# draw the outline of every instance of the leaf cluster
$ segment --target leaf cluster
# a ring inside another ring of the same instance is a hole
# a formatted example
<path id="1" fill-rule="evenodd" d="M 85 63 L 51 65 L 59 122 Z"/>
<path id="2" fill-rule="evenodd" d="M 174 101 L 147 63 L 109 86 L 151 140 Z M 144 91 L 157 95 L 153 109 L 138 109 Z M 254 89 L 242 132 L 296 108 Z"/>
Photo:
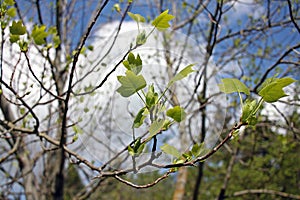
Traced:
<path id="1" fill-rule="evenodd" d="M 244 103 L 240 93 L 244 93 L 248 96 L 250 95 L 250 91 L 248 87 L 243 83 L 237 79 L 233 78 L 226 78 L 222 79 L 222 83 L 218 85 L 220 90 L 221 91 L 227 94 L 238 92 L 240 97 L 240 101 L 242 106 L 242 112 L 240 122 L 245 123 L 252 126 L 256 125 L 257 121 L 257 114 L 263 102 L 272 103 L 277 101 L 281 98 L 288 95 L 283 91 L 283 88 L 291 84 L 297 80 L 287 77 L 280 78 L 272 77 L 267 79 L 266 79 L 258 89 L 258 95 L 260 96 L 260 100 L 258 101 L 254 99 L 246 98 Z"/>
<path id="2" fill-rule="evenodd" d="M 129 53 L 127 59 L 122 62 L 126 70 L 125 75 L 116 77 L 121 85 L 117 90 L 120 95 L 124 97 L 129 97 L 133 95 L 133 94 L 137 94 L 144 104 L 144 105 L 137 113 L 133 121 L 132 129 L 138 128 L 143 125 L 144 121 L 147 117 L 150 119 L 151 123 L 149 127 L 149 135 L 145 142 L 149 141 L 158 134 L 168 129 L 170 125 L 176 122 L 179 123 L 185 118 L 186 114 L 183 108 L 177 105 L 173 107 L 166 110 L 164 103 L 165 104 L 162 100 L 166 92 L 175 82 L 180 80 L 187 76 L 194 71 L 192 68 L 193 65 L 189 65 L 182 70 L 171 79 L 167 85 L 163 93 L 159 94 L 155 89 L 154 84 L 149 84 L 147 90 L 143 90 L 146 88 L 147 84 L 142 74 L 140 74 L 142 70 L 142 61 L 140 55 L 135 56 L 133 53 Z M 131 155 L 139 155 L 144 148 L 140 145 L 142 144 L 138 139 L 133 147 L 128 147 L 128 150 Z M 165 119 L 160 116 L 166 116 L 170 119 Z"/>

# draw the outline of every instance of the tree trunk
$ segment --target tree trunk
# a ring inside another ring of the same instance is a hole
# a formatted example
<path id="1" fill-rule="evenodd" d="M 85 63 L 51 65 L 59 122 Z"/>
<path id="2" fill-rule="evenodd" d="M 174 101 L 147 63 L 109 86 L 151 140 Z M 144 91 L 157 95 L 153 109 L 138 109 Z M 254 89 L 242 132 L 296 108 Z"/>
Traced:
<path id="1" fill-rule="evenodd" d="M 27 199 L 38 200 L 39 198 L 37 185 L 35 183 L 35 177 L 34 173 L 31 172 L 33 167 L 33 164 L 31 160 L 28 152 L 29 152 L 22 137 L 18 137 L 13 133 L 11 133 L 12 139 L 10 142 L 14 146 L 17 142 L 18 149 L 15 153 L 17 161 L 18 161 L 19 169 L 21 173 L 24 180 L 24 185 L 23 185 L 26 196 Z M 10 106 L 10 104 L 3 95 L 3 94 L 4 93 L 0 94 L 0 108 L 3 114 L 6 121 L 11 122 L 15 122 L 16 118 L 13 113 L 14 113 Z"/>
<path id="2" fill-rule="evenodd" d="M 176 180 L 175 190 L 173 196 L 173 200 L 184 200 L 185 188 L 185 187 L 187 180 L 188 171 L 186 167 L 183 167 L 178 170 L 177 182 Z"/>

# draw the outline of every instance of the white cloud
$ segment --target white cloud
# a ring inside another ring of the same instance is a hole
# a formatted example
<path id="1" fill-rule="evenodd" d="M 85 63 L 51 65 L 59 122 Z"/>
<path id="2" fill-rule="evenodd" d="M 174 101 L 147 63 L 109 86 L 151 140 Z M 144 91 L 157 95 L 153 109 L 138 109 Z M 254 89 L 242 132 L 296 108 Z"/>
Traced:
<path id="1" fill-rule="evenodd" d="M 229 12 L 226 13 L 226 14 L 230 20 L 235 19 L 241 19 L 242 17 L 251 16 L 255 19 L 257 19 L 261 17 L 264 12 L 265 14 L 265 8 L 261 5 L 253 0 L 236 0 L 232 1 L 229 1 L 226 6 L 232 7 Z"/>

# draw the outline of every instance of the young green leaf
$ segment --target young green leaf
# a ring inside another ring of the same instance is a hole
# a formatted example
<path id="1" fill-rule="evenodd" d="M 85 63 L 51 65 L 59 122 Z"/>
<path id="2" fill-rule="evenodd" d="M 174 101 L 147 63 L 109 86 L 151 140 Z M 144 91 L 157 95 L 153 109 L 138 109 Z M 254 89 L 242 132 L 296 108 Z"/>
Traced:
<path id="1" fill-rule="evenodd" d="M 170 80 L 167 86 L 168 87 L 172 86 L 175 82 L 180 80 L 184 78 L 190 74 L 191 73 L 195 71 L 194 69 L 193 71 L 192 67 L 195 65 L 193 64 L 191 64 L 189 65 L 183 69 Z"/>
<path id="2" fill-rule="evenodd" d="M 7 11 L 7 15 L 11 17 L 12 18 L 16 16 L 16 9 L 13 7 L 9 8 Z"/>
<path id="3" fill-rule="evenodd" d="M 141 154 L 145 146 L 145 143 L 141 143 L 141 138 L 138 138 L 135 142 L 133 146 L 134 147 L 128 146 L 128 151 L 131 156 L 137 156 Z"/>
<path id="4" fill-rule="evenodd" d="M 156 120 L 150 125 L 149 130 L 150 135 L 149 138 L 151 138 L 159 133 L 162 129 L 164 125 L 164 121 L 166 120 L 159 119 L 157 120 Z"/>
<path id="5" fill-rule="evenodd" d="M 14 35 L 10 34 L 10 42 L 13 43 L 17 42 L 20 38 L 20 36 L 18 35 Z"/>
<path id="6" fill-rule="evenodd" d="M 146 95 L 146 105 L 148 109 L 152 108 L 157 102 L 158 98 L 158 92 L 157 94 L 154 90 L 154 88 L 153 84 L 148 87 L 148 91 Z"/>
<path id="7" fill-rule="evenodd" d="M 121 85 L 117 90 L 117 92 L 121 94 L 124 97 L 128 97 L 140 90 L 146 87 L 146 82 L 143 76 L 134 74 L 132 71 L 128 70 L 126 72 L 126 76 L 119 76 L 117 77 L 119 82 L 121 83 Z"/>
<path id="8" fill-rule="evenodd" d="M 10 31 L 10 34 L 15 35 L 24 35 L 26 32 L 26 28 L 21 21 L 13 21 L 11 26 L 9 27 Z"/>
<path id="9" fill-rule="evenodd" d="M 13 6 L 15 4 L 14 0 L 4 0 L 4 3 L 9 6 Z"/>
<path id="10" fill-rule="evenodd" d="M 35 25 L 32 31 L 32 34 L 31 35 L 34 41 L 37 45 L 41 45 L 46 44 L 46 38 L 48 35 L 48 33 L 44 30 L 46 30 L 46 26 L 44 25 L 39 26 Z"/>
<path id="11" fill-rule="evenodd" d="M 250 94 L 250 92 L 247 86 L 241 82 L 237 79 L 233 78 L 225 78 L 221 80 L 223 83 L 218 85 L 220 90 L 221 91 L 227 94 L 229 94 L 235 92 L 242 92 L 248 95 Z"/>
<path id="12" fill-rule="evenodd" d="M 146 107 L 145 107 L 141 109 L 140 110 L 136 116 L 134 120 L 133 128 L 134 126 L 134 128 L 138 128 L 143 124 L 144 120 L 146 117 L 144 114 Z"/>
<path id="13" fill-rule="evenodd" d="M 123 61 L 123 65 L 129 70 L 133 72 L 134 74 L 138 75 L 142 69 L 142 61 L 139 55 L 139 53 L 136 58 L 135 58 L 134 54 L 130 52 L 128 55 L 127 60 L 125 60 Z"/>
<path id="14" fill-rule="evenodd" d="M 142 32 L 137 35 L 136 41 L 136 45 L 142 45 L 146 43 L 147 39 L 145 30 L 142 31 Z"/>
<path id="15" fill-rule="evenodd" d="M 266 80 L 258 90 L 258 94 L 263 98 L 263 100 L 269 103 L 275 102 L 281 98 L 287 96 L 283 90 L 283 88 L 291 84 L 297 80 L 287 77 L 281 78 L 273 78 L 275 77 L 271 78 L 266 79 Z"/>
<path id="16" fill-rule="evenodd" d="M 168 110 L 167 110 L 166 114 L 177 122 L 180 122 L 185 118 L 186 114 L 184 110 L 184 109 L 179 106 L 176 106 L 172 108 Z"/>
<path id="17" fill-rule="evenodd" d="M 144 17 L 139 14 L 135 14 L 130 12 L 128 12 L 128 14 L 132 19 L 138 23 L 140 22 L 144 23 L 146 21 Z"/>
<path id="18" fill-rule="evenodd" d="M 196 157 L 200 156 L 201 152 L 203 151 L 203 147 L 204 143 L 200 143 L 200 144 L 197 143 L 193 145 L 191 152 L 194 157 Z"/>
<path id="19" fill-rule="evenodd" d="M 160 147 L 161 150 L 165 153 L 173 156 L 178 159 L 179 157 L 180 159 L 181 155 L 179 151 L 174 147 L 170 145 L 165 143 L 165 144 Z"/>
<path id="20" fill-rule="evenodd" d="M 257 113 L 253 113 L 256 108 L 257 104 L 257 101 L 256 100 L 252 100 L 252 101 L 248 99 L 247 99 L 244 104 L 242 109 L 242 113 L 241 120 L 243 122 L 247 122 L 248 124 L 248 119 L 252 117 L 252 116 L 256 114 Z"/>
<path id="21" fill-rule="evenodd" d="M 169 22 L 171 20 L 175 17 L 174 16 L 169 14 L 168 13 L 169 10 L 166 10 L 163 12 L 157 17 L 153 20 L 152 25 L 158 29 L 159 30 L 163 30 L 170 27 Z"/>

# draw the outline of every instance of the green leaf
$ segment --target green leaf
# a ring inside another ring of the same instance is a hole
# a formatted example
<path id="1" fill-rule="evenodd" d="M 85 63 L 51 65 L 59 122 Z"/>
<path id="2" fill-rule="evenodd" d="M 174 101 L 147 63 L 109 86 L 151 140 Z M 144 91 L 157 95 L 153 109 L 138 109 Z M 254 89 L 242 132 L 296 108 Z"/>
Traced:
<path id="1" fill-rule="evenodd" d="M 142 61 L 139 55 L 139 53 L 136 58 L 135 58 L 134 54 L 130 52 L 128 55 L 127 60 L 123 61 L 123 65 L 129 70 L 133 72 L 137 75 L 138 74 L 139 74 L 142 69 Z"/>
<path id="2" fill-rule="evenodd" d="M 165 119 L 162 129 L 164 131 L 168 129 L 169 129 L 170 125 L 171 125 L 171 121 L 167 119 L 166 121 Z"/>
<path id="3" fill-rule="evenodd" d="M 140 33 L 139 33 L 136 39 L 136 44 L 138 45 L 142 45 L 146 43 L 147 39 L 145 30 L 144 30 Z"/>
<path id="4" fill-rule="evenodd" d="M 233 78 L 226 78 L 222 79 L 222 81 L 223 83 L 218 85 L 220 90 L 221 91 L 227 94 L 229 94 L 235 92 L 242 92 L 248 95 L 250 94 L 250 92 L 247 86 L 241 82 L 237 79 Z"/>
<path id="5" fill-rule="evenodd" d="M 281 78 L 276 78 L 272 77 L 274 78 L 269 78 L 265 80 L 265 81 L 258 90 L 258 94 L 263 98 L 263 100 L 269 103 L 275 102 L 281 98 L 287 96 L 288 96 L 283 90 L 283 88 L 291 84 L 297 80 L 287 77 Z"/>
<path id="6" fill-rule="evenodd" d="M 170 80 L 167 87 L 169 87 L 174 84 L 174 82 L 178 81 L 184 78 L 190 74 L 191 73 L 195 71 L 194 69 L 193 71 L 192 67 L 195 65 L 193 64 L 191 64 L 189 65 L 183 69 Z"/>
<path id="7" fill-rule="evenodd" d="M 161 132 L 162 129 L 164 125 L 164 121 L 165 120 L 160 119 L 156 120 L 150 125 L 149 130 L 150 135 L 149 138 L 151 138 L 156 135 L 160 132 Z"/>
<path id="8" fill-rule="evenodd" d="M 12 25 L 9 27 L 10 31 L 11 34 L 14 35 L 24 35 L 26 32 L 26 28 L 21 21 L 13 21 Z"/>
<path id="9" fill-rule="evenodd" d="M 115 3 L 113 7 L 117 12 L 121 12 L 120 4 L 116 3 L 116 5 Z"/>
<path id="10" fill-rule="evenodd" d="M 160 147 L 160 148 L 164 153 L 174 156 L 176 158 L 180 158 L 181 156 L 180 152 L 174 147 L 170 145 L 165 143 L 165 144 Z"/>
<path id="11" fill-rule="evenodd" d="M 131 156 L 134 156 L 135 154 L 134 149 L 130 146 L 128 146 L 128 151 Z"/>
<path id="12" fill-rule="evenodd" d="M 135 14 L 130 12 L 128 12 L 128 14 L 132 19 L 138 23 L 140 22 L 144 23 L 146 21 L 144 17 L 139 14 Z"/>
<path id="13" fill-rule="evenodd" d="M 53 38 L 54 48 L 57 48 L 61 42 L 60 39 L 61 38 L 57 35 L 56 34 Z"/>
<path id="14" fill-rule="evenodd" d="M 13 43 L 17 42 L 20 38 L 20 36 L 18 35 L 14 35 L 10 34 L 10 42 Z"/>
<path id="15" fill-rule="evenodd" d="M 135 142 L 133 146 L 134 147 L 128 146 L 129 155 L 130 154 L 132 156 L 136 156 L 141 154 L 144 149 L 145 145 L 145 143 L 141 143 L 141 138 L 138 138 Z"/>
<path id="16" fill-rule="evenodd" d="M 72 128 L 76 135 L 77 134 L 82 134 L 83 132 L 83 131 L 79 126 L 75 125 L 73 126 L 72 127 Z"/>
<path id="17" fill-rule="evenodd" d="M 46 30 L 46 26 L 44 25 L 39 26 L 35 25 L 32 31 L 32 34 L 31 35 L 34 41 L 37 45 L 41 45 L 46 44 L 46 38 L 48 35 L 48 33 L 44 30 Z"/>
<path id="18" fill-rule="evenodd" d="M 196 157 L 200 156 L 201 152 L 202 152 L 204 143 L 199 144 L 197 143 L 193 145 L 191 152 L 194 157 Z"/>
<path id="19" fill-rule="evenodd" d="M 28 42 L 27 42 L 23 40 L 22 40 L 18 42 L 20 49 L 22 52 L 27 52 L 28 48 Z"/>
<path id="20" fill-rule="evenodd" d="M 4 0 L 4 3 L 9 6 L 13 6 L 15 3 L 15 1 L 13 0 Z"/>
<path id="21" fill-rule="evenodd" d="M 157 102 L 158 98 L 158 92 L 157 94 L 154 90 L 154 88 L 153 84 L 148 87 L 148 91 L 145 98 L 146 98 L 146 105 L 148 109 L 152 108 Z"/>
<path id="22" fill-rule="evenodd" d="M 252 101 L 248 99 L 247 99 L 244 104 L 242 109 L 242 113 L 241 120 L 243 122 L 247 122 L 248 124 L 248 120 L 250 117 L 251 119 L 254 114 L 255 116 L 255 113 L 253 113 L 256 108 L 257 104 L 257 101 L 256 100 L 252 100 Z"/>
<path id="23" fill-rule="evenodd" d="M 12 18 L 16 16 L 16 9 L 13 7 L 9 8 L 7 11 L 7 15 Z"/>
<path id="24" fill-rule="evenodd" d="M 170 27 L 169 22 L 171 20 L 175 17 L 174 16 L 169 14 L 168 13 L 169 10 L 166 10 L 163 12 L 157 17 L 153 20 L 152 25 L 158 29 L 159 30 L 163 30 Z"/>
<path id="25" fill-rule="evenodd" d="M 140 110 L 136 116 L 134 120 L 133 128 L 134 126 L 134 128 L 138 128 L 143 124 L 144 120 L 146 117 L 144 114 L 146 107 L 145 107 L 141 109 Z"/>
<path id="26" fill-rule="evenodd" d="M 176 106 L 172 108 L 168 110 L 167 110 L 166 114 L 177 122 L 181 122 L 186 116 L 186 114 L 184 110 L 184 109 L 179 106 Z"/>
<path id="27" fill-rule="evenodd" d="M 79 136 L 80 135 L 76 133 L 73 137 L 72 140 L 72 142 L 76 142 L 78 140 Z"/>
<path id="28" fill-rule="evenodd" d="M 129 70 L 126 71 L 126 76 L 119 76 L 117 77 L 119 82 L 121 83 L 121 85 L 117 90 L 117 92 L 121 94 L 124 97 L 128 97 L 145 87 L 146 87 L 146 82 L 143 76 L 142 75 L 138 75 L 138 76 L 131 71 Z"/>
<path id="29" fill-rule="evenodd" d="M 255 126 L 257 124 L 258 120 L 256 116 L 255 115 L 251 115 L 253 116 L 249 117 L 247 121 L 248 125 L 253 126 Z"/>

